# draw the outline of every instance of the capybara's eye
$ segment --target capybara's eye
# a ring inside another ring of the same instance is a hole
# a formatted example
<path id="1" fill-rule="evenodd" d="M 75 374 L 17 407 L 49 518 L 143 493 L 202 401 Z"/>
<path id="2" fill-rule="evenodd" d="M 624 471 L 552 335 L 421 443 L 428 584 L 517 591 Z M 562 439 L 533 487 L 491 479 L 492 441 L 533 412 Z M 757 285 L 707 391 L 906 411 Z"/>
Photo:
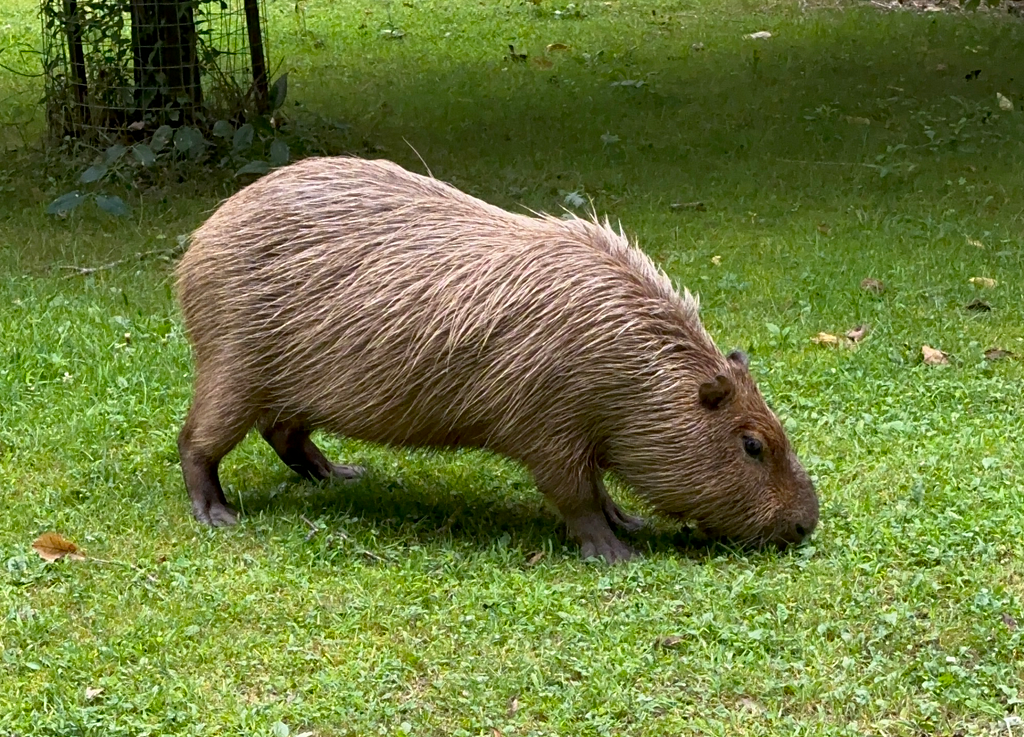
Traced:
<path id="1" fill-rule="evenodd" d="M 762 442 L 756 438 L 749 436 L 743 436 L 743 446 L 746 453 L 753 458 L 759 459 L 763 450 Z"/>

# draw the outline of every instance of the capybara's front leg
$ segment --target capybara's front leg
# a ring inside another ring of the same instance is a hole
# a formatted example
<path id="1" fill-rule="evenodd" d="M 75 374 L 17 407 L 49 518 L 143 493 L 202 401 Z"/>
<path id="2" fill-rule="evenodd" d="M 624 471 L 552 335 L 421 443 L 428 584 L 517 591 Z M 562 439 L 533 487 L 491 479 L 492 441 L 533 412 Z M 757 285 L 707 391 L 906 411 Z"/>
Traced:
<path id="1" fill-rule="evenodd" d="M 178 447 L 184 480 L 191 502 L 193 515 L 199 521 L 212 526 L 224 526 L 236 524 L 238 514 L 228 505 L 219 480 L 218 467 L 222 458 L 244 438 L 253 421 L 251 413 L 244 409 L 247 403 L 235 401 L 226 391 L 228 385 L 223 381 L 208 380 L 201 374 L 197 377 L 195 398 L 178 438 Z"/>
<path id="2" fill-rule="evenodd" d="M 533 469 L 538 487 L 557 507 L 565 522 L 570 536 L 579 543 L 583 559 L 598 557 L 612 564 L 630 559 L 635 552 L 615 536 L 594 484 L 594 473 L 589 468 L 578 471 L 566 469 L 561 476 L 546 470 Z"/>

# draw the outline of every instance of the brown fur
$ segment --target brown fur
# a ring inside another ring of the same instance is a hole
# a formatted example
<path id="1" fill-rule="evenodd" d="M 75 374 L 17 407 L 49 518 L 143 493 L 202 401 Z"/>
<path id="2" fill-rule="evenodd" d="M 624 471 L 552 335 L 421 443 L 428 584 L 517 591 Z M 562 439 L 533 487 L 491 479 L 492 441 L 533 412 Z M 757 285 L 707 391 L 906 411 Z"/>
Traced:
<path id="1" fill-rule="evenodd" d="M 313 429 L 394 445 L 485 448 L 520 461 L 530 469 L 540 490 L 556 505 L 584 552 L 614 561 L 630 555 L 610 527 L 633 528 L 639 522 L 620 512 L 603 487 L 603 471 L 612 472 L 665 514 L 691 519 L 729 538 L 786 545 L 808 536 L 817 522 L 817 498 L 777 419 L 765 404 L 740 354 L 721 355 L 699 321 L 697 300 L 686 291 L 681 295 L 643 253 L 606 223 L 511 214 L 434 179 L 413 174 L 390 162 L 323 157 L 303 161 L 268 175 L 230 198 L 196 231 L 178 269 L 178 292 L 196 363 L 195 398 L 178 443 L 195 516 L 214 525 L 234 522 L 217 479 L 217 463 L 255 424 L 287 464 L 309 478 L 354 477 L 356 470 L 330 463 L 308 438 Z M 759 460 L 744 451 L 744 436 L 764 444 Z"/>

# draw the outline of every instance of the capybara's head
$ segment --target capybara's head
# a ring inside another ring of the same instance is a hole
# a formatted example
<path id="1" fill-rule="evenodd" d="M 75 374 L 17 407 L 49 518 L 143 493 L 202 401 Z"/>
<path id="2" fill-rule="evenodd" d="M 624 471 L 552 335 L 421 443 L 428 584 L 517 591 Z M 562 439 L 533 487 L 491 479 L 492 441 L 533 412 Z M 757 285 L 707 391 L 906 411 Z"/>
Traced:
<path id="1" fill-rule="evenodd" d="M 661 513 L 696 522 L 704 533 L 745 545 L 786 547 L 803 541 L 816 529 L 820 506 L 811 479 L 796 456 L 777 417 L 766 404 L 750 373 L 746 354 L 735 350 L 710 371 L 692 367 L 686 371 L 696 377 L 678 388 L 689 396 L 676 396 L 675 412 L 684 419 L 675 438 L 681 458 L 652 470 L 657 479 L 642 485 L 655 492 L 648 498 Z"/>

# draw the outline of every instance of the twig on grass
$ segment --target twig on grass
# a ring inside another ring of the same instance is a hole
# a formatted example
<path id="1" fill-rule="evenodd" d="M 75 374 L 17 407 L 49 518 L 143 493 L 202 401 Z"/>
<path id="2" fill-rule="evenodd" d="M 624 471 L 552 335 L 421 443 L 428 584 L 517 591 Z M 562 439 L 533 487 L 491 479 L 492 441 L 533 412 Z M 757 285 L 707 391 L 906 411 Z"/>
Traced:
<path id="1" fill-rule="evenodd" d="M 87 276 L 102 271 L 111 269 L 131 261 L 140 261 L 153 256 L 165 256 L 172 257 L 178 254 L 181 250 L 179 246 L 178 248 L 168 248 L 139 252 L 108 263 L 90 267 L 85 267 L 73 265 L 59 265 L 58 268 L 72 271 L 68 276 Z"/>
<path id="2" fill-rule="evenodd" d="M 885 168 L 880 165 L 861 162 L 845 162 L 823 161 L 800 160 L 784 158 L 778 158 L 777 160 L 782 162 L 806 165 L 819 165 L 842 166 L 856 167 L 857 166 L 879 170 Z"/>
<path id="3" fill-rule="evenodd" d="M 313 538 L 320 530 L 318 526 L 303 515 L 300 515 L 300 519 L 306 524 L 310 527 L 310 531 L 305 538 L 305 542 L 307 542 Z"/>

